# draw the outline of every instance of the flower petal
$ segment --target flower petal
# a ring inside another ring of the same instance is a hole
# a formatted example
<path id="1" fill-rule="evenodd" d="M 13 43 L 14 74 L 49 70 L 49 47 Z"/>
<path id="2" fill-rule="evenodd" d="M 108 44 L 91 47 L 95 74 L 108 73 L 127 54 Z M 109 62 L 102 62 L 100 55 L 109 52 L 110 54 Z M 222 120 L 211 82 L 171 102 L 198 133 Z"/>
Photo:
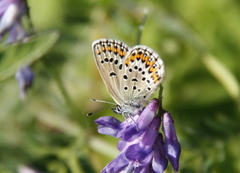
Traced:
<path id="1" fill-rule="evenodd" d="M 158 133 L 160 126 L 160 117 L 155 117 L 149 126 L 146 131 L 143 135 L 142 139 L 139 145 L 140 145 L 141 148 L 150 149 L 152 149 L 153 146 L 156 141 L 157 137 L 159 132 Z"/>
<path id="2" fill-rule="evenodd" d="M 32 85 L 34 78 L 34 74 L 32 70 L 29 66 L 25 66 L 21 68 L 17 71 L 16 76 L 15 74 L 17 81 L 18 79 L 18 83 L 20 90 L 20 97 L 23 99 L 25 96 L 27 89 L 29 89 Z"/>
<path id="3" fill-rule="evenodd" d="M 113 117 L 107 116 L 103 117 L 101 117 L 96 120 L 95 121 L 96 124 L 99 124 L 98 128 L 98 132 L 102 134 L 104 134 L 116 137 L 121 128 L 120 127 L 121 121 L 120 121 L 117 119 Z"/>
<path id="4" fill-rule="evenodd" d="M 163 115 L 163 127 L 162 127 L 165 138 L 165 151 L 168 158 L 176 173 L 178 171 L 179 165 L 179 159 L 181 151 L 181 147 L 179 142 L 178 141 L 174 124 L 173 120 L 169 112 L 165 112 Z"/>
<path id="5" fill-rule="evenodd" d="M 108 135 L 115 137 L 117 136 L 118 132 L 118 131 L 112 128 L 110 128 L 105 126 L 99 125 L 98 128 L 98 133 Z"/>
<path id="6" fill-rule="evenodd" d="M 23 38 L 27 37 L 28 33 L 27 32 L 24 28 L 22 24 L 18 21 L 16 21 L 16 22 L 11 28 L 9 31 L 9 36 L 5 42 L 5 44 L 11 43 L 16 41 L 19 40 L 23 39 Z"/>
<path id="7" fill-rule="evenodd" d="M 101 125 L 112 128 L 116 129 L 120 129 L 120 125 L 122 122 L 117 119 L 113 117 L 107 116 L 103 116 L 105 117 L 101 117 L 95 120 L 95 123 Z"/>
<path id="8" fill-rule="evenodd" d="M 162 136 L 160 133 L 159 135 L 156 142 L 156 147 L 154 149 L 152 165 L 153 170 L 157 173 L 163 173 L 163 171 L 167 168 L 168 162 L 168 161 L 165 155 L 165 149 L 164 149 Z"/>
<path id="9" fill-rule="evenodd" d="M 151 170 L 149 166 L 150 165 L 145 165 L 147 166 L 140 166 L 136 168 L 135 168 L 133 173 L 154 173 L 152 172 L 151 171 Z"/>
<path id="10" fill-rule="evenodd" d="M 126 147 L 127 143 L 126 141 L 121 140 L 119 141 L 117 146 L 119 151 L 121 151 Z"/>
<path id="11" fill-rule="evenodd" d="M 147 127 L 151 122 L 156 115 L 156 111 L 158 110 L 159 102 L 157 99 L 153 99 L 145 108 L 140 115 L 140 116 L 137 120 L 137 126 L 139 130 L 145 130 Z"/>
<path id="12" fill-rule="evenodd" d="M 137 128 L 136 124 L 131 124 L 126 126 L 118 133 L 117 137 L 128 142 L 130 142 L 134 140 L 140 136 L 145 131 L 139 131 Z"/>
<path id="13" fill-rule="evenodd" d="M 124 170 L 126 170 L 123 172 L 126 172 L 127 169 L 130 173 L 133 169 L 133 166 L 131 165 L 129 165 L 129 161 L 125 158 L 124 154 L 122 154 L 120 155 L 115 159 L 112 161 L 107 165 L 105 167 L 101 172 L 102 173 L 118 173 Z"/>
<path id="14" fill-rule="evenodd" d="M 141 165 L 141 166 L 149 164 L 152 158 L 151 150 L 150 152 L 148 151 L 143 150 L 140 146 L 139 148 L 139 144 L 135 144 L 130 146 L 129 146 L 125 152 L 125 155 L 128 160 L 133 162 L 138 165 L 134 165 L 137 166 Z"/>
<path id="15" fill-rule="evenodd" d="M 10 29 L 13 25 L 18 19 L 18 17 L 20 13 L 19 9 L 17 5 L 18 4 L 12 3 L 10 4 L 9 5 L 4 13 L 0 22 L 0 35 L 2 35 L 6 30 Z"/>

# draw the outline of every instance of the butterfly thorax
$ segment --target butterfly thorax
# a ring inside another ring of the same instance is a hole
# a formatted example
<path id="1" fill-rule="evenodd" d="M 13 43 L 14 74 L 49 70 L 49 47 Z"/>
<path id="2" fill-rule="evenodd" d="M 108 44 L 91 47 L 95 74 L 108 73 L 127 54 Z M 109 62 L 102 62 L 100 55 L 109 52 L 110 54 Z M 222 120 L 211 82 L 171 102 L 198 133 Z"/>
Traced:
<path id="1" fill-rule="evenodd" d="M 141 107 L 144 107 L 140 104 L 131 104 L 127 103 L 129 104 L 124 103 L 123 105 L 117 105 L 115 109 L 113 109 L 114 112 L 120 114 L 122 114 L 124 117 L 126 119 L 130 117 L 139 113 L 143 108 Z"/>

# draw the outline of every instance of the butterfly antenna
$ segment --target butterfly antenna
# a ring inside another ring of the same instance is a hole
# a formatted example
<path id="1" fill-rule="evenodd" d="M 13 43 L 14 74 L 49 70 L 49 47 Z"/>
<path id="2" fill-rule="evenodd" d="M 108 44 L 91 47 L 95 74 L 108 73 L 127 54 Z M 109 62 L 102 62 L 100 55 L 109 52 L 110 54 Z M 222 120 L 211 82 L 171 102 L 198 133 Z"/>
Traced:
<path id="1" fill-rule="evenodd" d="M 114 103 L 101 100 L 91 99 L 92 101 L 105 103 L 115 105 L 115 106 L 118 105 Z"/>
<path id="2" fill-rule="evenodd" d="M 114 107 L 110 106 L 107 106 L 109 107 L 105 107 L 98 110 L 94 112 L 88 113 L 87 116 L 89 116 L 96 113 L 101 111 L 105 109 L 112 108 Z M 110 102 L 105 101 L 101 100 L 91 99 L 89 99 L 96 102 L 100 102 L 110 104 L 116 106 L 117 104 Z"/>
<path id="3" fill-rule="evenodd" d="M 109 107 L 105 107 L 98 110 L 94 112 L 88 113 L 87 116 L 89 116 L 99 112 L 105 109 L 111 108 L 113 107 L 107 106 Z"/>

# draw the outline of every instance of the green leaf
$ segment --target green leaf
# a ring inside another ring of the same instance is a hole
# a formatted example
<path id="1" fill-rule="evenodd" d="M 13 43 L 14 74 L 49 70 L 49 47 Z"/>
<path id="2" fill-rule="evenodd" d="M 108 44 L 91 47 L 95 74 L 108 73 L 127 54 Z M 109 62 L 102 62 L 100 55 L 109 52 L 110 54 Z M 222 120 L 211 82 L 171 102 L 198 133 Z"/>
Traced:
<path id="1" fill-rule="evenodd" d="M 47 32 L 34 35 L 17 42 L 11 44 L 5 45 L 0 45 L 0 83 L 13 76 L 22 66 L 31 64 L 32 63 L 43 56 L 56 42 L 59 36 L 59 32 L 55 31 L 49 31 L 51 32 Z"/>
<path id="2" fill-rule="evenodd" d="M 217 58 L 210 54 L 206 54 L 203 59 L 203 61 L 206 67 L 209 71 L 224 87 L 229 94 L 233 99 L 238 100 L 240 95 L 240 91 L 239 89 L 240 87 L 236 77 L 234 75 L 224 64 L 220 62 Z"/>

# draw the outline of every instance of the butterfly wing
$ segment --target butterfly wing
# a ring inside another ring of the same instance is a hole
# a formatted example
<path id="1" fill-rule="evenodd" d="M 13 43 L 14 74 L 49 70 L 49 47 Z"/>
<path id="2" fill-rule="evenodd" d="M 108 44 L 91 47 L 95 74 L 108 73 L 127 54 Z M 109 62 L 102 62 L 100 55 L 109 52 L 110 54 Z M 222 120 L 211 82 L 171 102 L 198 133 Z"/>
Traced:
<path id="1" fill-rule="evenodd" d="M 133 48 L 129 48 L 126 44 L 122 42 L 117 40 L 107 39 L 101 39 L 95 41 L 92 46 L 94 54 L 94 58 L 101 76 L 110 94 L 116 103 L 122 107 L 123 111 L 127 112 L 131 112 L 137 109 L 142 107 L 148 100 L 162 82 L 164 78 L 165 74 L 164 65 L 162 60 L 157 53 L 147 46 L 141 45 L 134 46 Z"/>
<path id="2" fill-rule="evenodd" d="M 126 44 L 121 42 L 117 40 L 107 39 L 100 39 L 93 42 L 92 47 L 94 55 L 94 57 L 97 67 L 102 78 L 108 91 L 114 100 L 118 105 L 122 105 L 123 103 L 123 97 L 122 93 L 121 84 L 122 80 L 119 75 L 123 69 L 123 64 L 125 57 L 129 52 L 129 48 Z"/>
<path id="3" fill-rule="evenodd" d="M 123 70 L 120 72 L 119 77 L 122 81 L 120 84 L 121 93 L 124 100 L 129 102 L 125 104 L 136 106 L 142 106 L 142 104 L 146 103 L 151 96 L 156 90 L 162 82 L 165 76 L 164 64 L 162 60 L 157 53 L 150 48 L 146 46 L 142 45 L 137 45 L 130 49 L 128 53 L 125 58 L 123 66 Z"/>

